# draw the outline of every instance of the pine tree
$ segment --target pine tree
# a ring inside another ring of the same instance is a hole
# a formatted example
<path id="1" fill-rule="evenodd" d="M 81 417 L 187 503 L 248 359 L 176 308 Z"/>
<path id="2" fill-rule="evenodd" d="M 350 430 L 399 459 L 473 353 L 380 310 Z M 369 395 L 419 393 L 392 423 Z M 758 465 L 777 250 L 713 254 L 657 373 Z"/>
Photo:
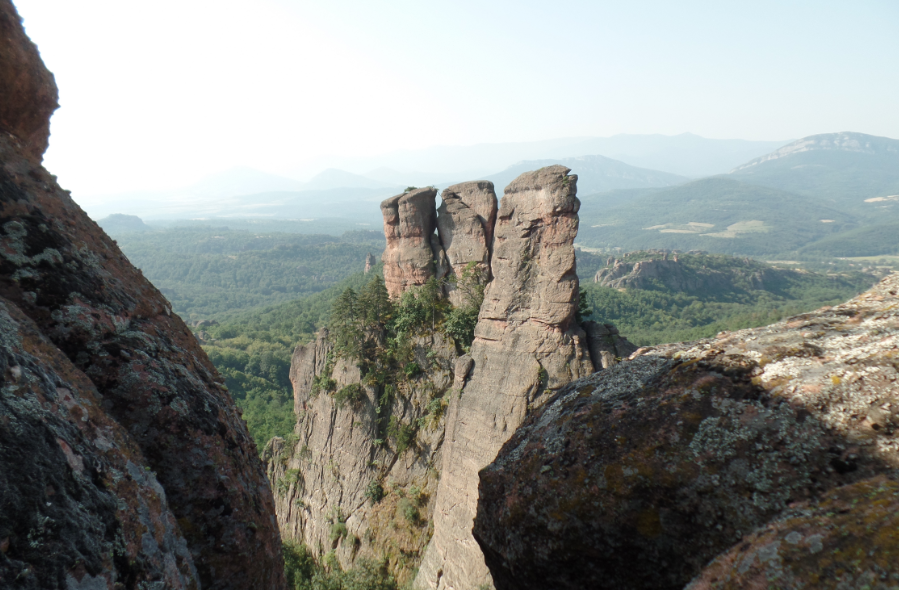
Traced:
<path id="1" fill-rule="evenodd" d="M 357 357 L 361 349 L 361 320 L 359 312 L 359 302 L 356 292 L 351 288 L 347 288 L 335 301 L 332 306 L 329 324 L 329 328 L 334 338 L 335 348 L 338 354 L 345 354 L 350 357 Z"/>
<path id="2" fill-rule="evenodd" d="M 369 327 L 379 327 L 385 325 L 394 310 L 382 278 L 376 274 L 363 288 L 360 292 L 359 297 L 359 313 L 364 324 Z"/>

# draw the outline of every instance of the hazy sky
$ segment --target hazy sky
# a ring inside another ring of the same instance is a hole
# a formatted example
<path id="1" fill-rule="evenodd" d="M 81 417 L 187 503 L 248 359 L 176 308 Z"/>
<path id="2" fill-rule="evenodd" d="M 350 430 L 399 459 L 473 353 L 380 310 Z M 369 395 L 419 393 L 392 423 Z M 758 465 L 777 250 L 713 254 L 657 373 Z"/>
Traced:
<path id="1" fill-rule="evenodd" d="M 458 145 L 628 133 L 694 133 L 712 138 L 785 139 L 825 132 L 849 130 L 899 138 L 899 1 L 623 1 L 498 1 L 184 0 L 14 0 L 60 89 L 60 109 L 54 116 L 46 165 L 75 195 L 175 186 L 232 166 L 243 165 L 281 174 L 300 169 L 304 161 L 324 155 L 361 156 L 440 144 Z"/>

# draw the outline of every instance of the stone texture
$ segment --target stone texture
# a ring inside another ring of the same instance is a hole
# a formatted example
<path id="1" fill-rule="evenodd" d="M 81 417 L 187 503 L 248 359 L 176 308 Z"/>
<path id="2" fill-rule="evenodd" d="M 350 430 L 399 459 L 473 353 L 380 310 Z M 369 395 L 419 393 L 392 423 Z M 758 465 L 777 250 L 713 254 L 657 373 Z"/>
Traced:
<path id="1" fill-rule="evenodd" d="M 157 581 L 172 589 L 200 588 L 193 560 L 163 490 L 134 441 L 122 427 L 104 413 L 101 399 L 93 383 L 62 354 L 14 304 L 0 298 L 0 371 L 3 381 L 0 399 L 0 587 L 28 589 L 131 588 Z"/>
<path id="2" fill-rule="evenodd" d="M 389 567 L 400 583 L 406 582 L 431 536 L 428 524 L 434 505 L 437 477 L 434 465 L 439 463 L 444 431 L 443 411 L 433 413 L 435 403 L 442 409 L 446 403 L 440 400 L 450 392 L 454 379 L 455 345 L 439 333 L 413 337 L 414 362 L 424 369 L 423 373 L 400 383 L 391 394 L 367 383 L 355 361 L 333 358 L 327 332 L 320 333 L 314 343 L 296 349 L 291 371 L 298 421 L 295 441 L 273 440 L 263 453 L 276 494 L 277 519 L 284 537 L 301 541 L 319 558 L 332 551 L 343 568 L 351 568 L 358 557 L 387 558 Z M 366 493 L 372 481 L 401 494 L 415 487 L 421 492 L 420 520 L 412 522 L 397 513 L 402 497 L 389 493 L 380 503 L 372 503 Z M 416 429 L 414 444 L 401 454 L 386 432 L 390 418 Z M 364 392 L 358 403 L 339 406 L 333 397 L 342 387 L 361 384 Z M 331 391 L 312 391 L 314 376 L 334 379 Z M 332 534 L 337 516 L 345 517 L 346 536 L 336 539 Z"/>
<path id="3" fill-rule="evenodd" d="M 284 576 L 272 496 L 257 451 L 221 379 L 184 322 L 173 314 L 165 298 L 130 264 L 112 240 L 57 185 L 54 178 L 36 162 L 46 136 L 34 113 L 50 114 L 45 85 L 24 75 L 38 67 L 31 44 L 19 52 L 3 50 L 0 74 L 14 77 L 0 81 L 21 108 L 4 105 L 5 125 L 20 135 L 0 134 L 0 295 L 34 322 L 36 328 L 95 386 L 98 400 L 94 409 L 122 427 L 144 458 L 131 458 L 137 469 L 155 471 L 160 489 L 149 479 L 144 483 L 165 499 L 190 552 L 203 589 L 283 588 Z M 9 31 L 12 6 L 5 0 L 0 11 L 6 32 L 1 43 L 26 43 L 21 29 Z M 155 559 L 153 544 L 162 542 L 160 523 L 141 543 L 147 559 Z M 105 443 L 94 441 L 99 451 L 79 442 L 67 463 L 79 466 L 77 454 L 98 455 Z M 9 445 L 12 457 L 23 439 L 43 434 L 18 429 Z M 143 518 L 138 497 L 126 509 L 120 519 Z M 184 559 L 166 564 L 184 578 L 191 569 Z M 175 555 L 175 532 L 159 555 Z M 34 558 L 48 560 L 37 567 L 58 568 L 49 552 Z M 105 562 L 97 564 L 99 575 L 114 575 Z M 162 524 L 166 509 L 160 504 L 154 508 Z M 29 92 L 33 93 L 34 110 L 25 105 Z M 135 587 L 136 582 L 123 581 L 125 587 Z M 24 65 L 19 60 L 22 54 L 29 58 Z M 14 533 L 27 538 L 27 530 Z"/>
<path id="4" fill-rule="evenodd" d="M 593 321 L 583 322 L 582 326 L 585 332 L 587 345 L 592 363 L 596 370 L 605 369 L 619 361 L 615 360 L 626 358 L 636 351 L 638 347 L 629 342 L 626 338 L 620 336 L 618 329 L 610 324 L 600 324 Z"/>
<path id="5" fill-rule="evenodd" d="M 574 322 L 578 292 L 573 241 L 578 230 L 576 179 L 564 166 L 554 166 L 521 175 L 506 188 L 498 213 L 492 259 L 493 279 L 487 286 L 470 354 L 474 365 L 460 397 L 454 397 L 447 412 L 446 435 L 434 523 L 434 534 L 416 579 L 416 587 L 468 589 L 491 583 L 481 550 L 470 533 L 478 499 L 478 470 L 491 462 L 500 448 L 533 409 L 540 406 L 558 387 L 594 371 L 584 344 L 584 334 Z"/>
<path id="6" fill-rule="evenodd" d="M 424 284 L 428 279 L 435 276 L 435 260 L 439 259 L 441 252 L 434 249 L 432 245 L 432 237 L 436 229 L 436 211 L 435 207 L 436 189 L 430 188 L 423 188 L 389 198 L 381 203 L 381 209 L 384 220 L 384 228 L 387 244 L 383 256 L 385 285 L 391 297 L 398 297 L 411 286 Z"/>
<path id="7" fill-rule="evenodd" d="M 0 97 L 0 131 L 14 135 L 22 152 L 39 163 L 48 145 L 50 129 L 50 116 L 58 107 L 58 95 L 54 77 L 44 66 L 36 47 L 26 35 L 21 25 L 21 20 L 10 0 L 0 0 Z"/>
<path id="8" fill-rule="evenodd" d="M 453 273 L 458 277 L 470 262 L 479 266 L 486 280 L 490 279 L 490 262 L 497 211 L 497 201 L 492 181 L 473 181 L 450 186 L 442 191 L 442 202 L 438 210 L 437 225 L 441 245 L 445 253 Z M 448 294 L 451 302 L 455 305 L 462 303 L 460 294 L 449 285 Z"/>
<path id="9" fill-rule="evenodd" d="M 899 390 L 896 358 L 899 342 L 899 275 L 893 274 L 866 293 L 842 305 L 804 314 L 768 327 L 720 334 L 718 338 L 638 350 L 629 360 L 571 384 L 525 424 L 503 448 L 495 462 L 481 472 L 479 505 L 474 533 L 485 552 L 497 588 L 681 588 L 714 557 L 781 514 L 794 502 L 825 500 L 834 489 L 899 467 Z M 877 544 L 873 530 L 863 543 Z"/>
<path id="10" fill-rule="evenodd" d="M 830 491 L 818 502 L 804 503 L 792 508 L 776 521 L 748 535 L 736 546 L 716 559 L 685 590 L 737 590 L 761 588 L 776 588 L 781 590 L 891 590 L 899 585 L 899 482 L 880 476 Z"/>

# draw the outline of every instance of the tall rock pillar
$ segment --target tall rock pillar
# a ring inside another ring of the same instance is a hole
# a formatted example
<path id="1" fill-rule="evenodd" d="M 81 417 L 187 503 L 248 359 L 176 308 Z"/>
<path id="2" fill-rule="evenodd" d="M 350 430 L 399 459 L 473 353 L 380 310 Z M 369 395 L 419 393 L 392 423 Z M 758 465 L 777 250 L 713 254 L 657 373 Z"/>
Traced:
<path id="1" fill-rule="evenodd" d="M 450 186 L 442 191 L 442 203 L 438 210 L 437 224 L 441 246 L 444 250 L 452 272 L 459 278 L 468 264 L 475 263 L 480 269 L 484 277 L 490 279 L 490 260 L 493 244 L 493 236 L 497 212 L 497 200 L 492 181 L 473 181 Z M 455 305 L 462 303 L 459 291 L 449 288 L 449 300 Z"/>
<path id="2" fill-rule="evenodd" d="M 438 273 L 438 268 L 445 259 L 443 251 L 435 237 L 436 223 L 435 199 L 438 190 L 431 188 L 423 188 L 389 198 L 381 203 L 387 245 L 383 255 L 385 285 L 391 297 L 396 298 L 411 286 L 423 284 Z"/>
<path id="3" fill-rule="evenodd" d="M 585 335 L 575 322 L 579 284 L 575 267 L 573 243 L 578 228 L 576 179 L 565 166 L 553 166 L 521 175 L 506 188 L 497 217 L 491 262 L 493 279 L 487 287 L 471 350 L 474 365 L 467 383 L 448 409 L 444 454 L 434 519 L 434 534 L 416 579 L 417 588 L 472 590 L 491 581 L 480 548 L 471 533 L 478 497 L 478 471 L 490 463 L 532 408 L 541 406 L 555 389 L 594 370 L 585 346 Z"/>

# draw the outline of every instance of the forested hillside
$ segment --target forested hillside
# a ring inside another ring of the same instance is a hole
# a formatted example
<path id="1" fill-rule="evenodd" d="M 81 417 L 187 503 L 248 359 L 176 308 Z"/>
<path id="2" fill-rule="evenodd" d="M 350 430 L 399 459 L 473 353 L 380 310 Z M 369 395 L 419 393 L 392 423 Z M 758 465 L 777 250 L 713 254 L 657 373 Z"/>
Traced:
<path id="1" fill-rule="evenodd" d="M 260 233 L 208 227 L 186 227 L 157 231 L 117 235 L 119 245 L 132 262 L 166 295 L 176 312 L 187 320 L 218 318 L 234 312 L 308 296 L 322 291 L 364 268 L 366 256 L 371 253 L 378 257 L 385 246 L 381 232 L 365 231 L 350 232 L 339 238 L 328 235 L 307 235 L 283 233 Z"/>

